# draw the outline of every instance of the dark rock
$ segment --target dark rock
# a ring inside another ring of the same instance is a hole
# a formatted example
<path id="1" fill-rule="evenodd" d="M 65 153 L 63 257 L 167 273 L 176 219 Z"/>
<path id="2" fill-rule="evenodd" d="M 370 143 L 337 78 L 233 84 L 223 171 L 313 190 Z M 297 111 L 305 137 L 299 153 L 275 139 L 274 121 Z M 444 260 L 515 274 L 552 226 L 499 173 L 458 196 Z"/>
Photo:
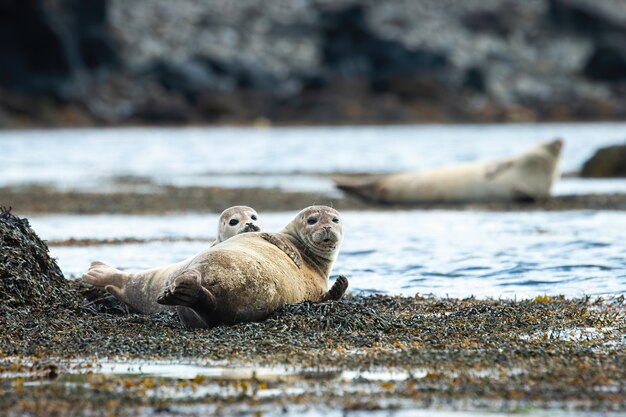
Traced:
<path id="1" fill-rule="evenodd" d="M 608 36 L 596 43 L 595 48 L 584 67 L 584 73 L 587 77 L 598 80 L 611 82 L 626 80 L 626 36 Z"/>
<path id="2" fill-rule="evenodd" d="M 322 57 L 324 66 L 337 76 L 350 77 L 363 77 L 370 80 L 377 90 L 384 86 L 384 81 L 391 77 L 396 77 L 401 74 L 413 74 L 417 73 L 430 74 L 436 77 L 442 77 L 449 66 L 448 59 L 444 53 L 423 49 L 416 49 L 410 50 L 398 42 L 381 38 L 368 27 L 365 18 L 365 9 L 358 4 L 336 12 L 325 12 L 321 14 L 322 50 Z"/>
<path id="3" fill-rule="evenodd" d="M 474 32 L 481 32 L 494 34 L 503 37 L 508 37 L 514 27 L 517 14 L 504 8 L 502 8 L 495 10 L 485 10 L 469 13 L 460 20 L 465 27 Z M 511 3 L 510 8 L 515 6 Z"/>
<path id="4" fill-rule="evenodd" d="M 117 52 L 117 47 L 114 41 L 108 26 L 107 11 L 108 0 L 66 0 L 72 21 L 71 22 L 78 48 L 78 53 L 81 58 L 83 65 L 89 70 L 100 70 L 114 68 L 119 65 L 119 58 Z"/>
<path id="5" fill-rule="evenodd" d="M 168 91 L 176 93 L 188 94 L 201 92 L 213 89 L 224 89 L 224 83 L 229 86 L 225 88 L 232 91 L 233 82 L 226 80 L 219 80 L 214 75 L 210 69 L 198 62 L 193 60 L 185 62 L 180 62 L 159 60 L 143 72 L 143 78 L 156 81 Z"/>
<path id="6" fill-rule="evenodd" d="M 436 77 L 429 74 L 417 73 L 402 74 L 390 75 L 386 79 L 376 82 L 373 86 L 373 91 L 390 93 L 405 101 L 413 101 L 417 99 L 427 100 L 435 104 L 443 102 L 447 94 L 446 89 Z"/>
<path id="7" fill-rule="evenodd" d="M 59 304 L 69 305 L 75 300 L 74 295 L 57 264 L 49 255 L 47 246 L 30 227 L 28 220 L 17 217 L 5 208 L 0 208 L 0 315 L 15 310 L 44 309 Z"/>
<path id="8" fill-rule="evenodd" d="M 598 8 L 594 8 L 590 4 L 574 0 L 549 0 L 548 19 L 558 29 L 564 30 L 593 39 L 595 45 L 592 53 L 582 69 L 583 73 L 588 77 L 595 80 L 609 82 L 626 80 L 626 24 Z"/>
<path id="9" fill-rule="evenodd" d="M 67 82 L 72 75 L 72 69 L 65 54 L 64 43 L 49 21 L 43 6 L 39 0 L 8 0 L 0 2 L 0 54 L 2 61 L 0 68 L 0 84 L 26 93 L 41 94 L 56 94 L 60 84 Z"/>
<path id="10" fill-rule="evenodd" d="M 118 63 L 116 49 L 106 23 L 106 0 L 94 0 L 87 2 L 79 0 L 67 0 L 54 3 L 41 0 L 5 0 L 0 3 L 0 54 L 2 61 L 0 68 L 0 84 L 30 95 L 47 95 L 62 99 L 77 93 L 73 89 L 74 85 L 79 83 L 82 74 L 99 69 L 113 67 Z"/>
<path id="11" fill-rule="evenodd" d="M 617 145 L 599 149 L 591 158 L 584 163 L 581 173 L 581 177 L 593 178 L 626 177 L 626 144 L 624 145 Z"/>
<path id="12" fill-rule="evenodd" d="M 464 88 L 468 90 L 480 93 L 485 93 L 487 89 L 487 84 L 484 72 L 481 68 L 475 67 L 471 67 L 466 70 L 462 84 Z"/>
<path id="13" fill-rule="evenodd" d="M 278 80 L 259 64 L 251 60 L 242 60 L 222 61 L 206 57 L 197 57 L 196 59 L 200 62 L 210 71 L 230 83 L 227 87 L 236 87 L 240 89 L 244 89 L 264 91 L 273 91 L 278 84 Z M 229 88 L 220 88 L 226 90 Z"/>
<path id="14" fill-rule="evenodd" d="M 608 34 L 626 31 L 626 27 L 622 24 L 611 17 L 601 13 L 598 9 L 590 7 L 589 5 L 573 0 L 549 0 L 548 17 L 548 21 L 559 29 L 593 37 L 599 37 Z"/>
<path id="15" fill-rule="evenodd" d="M 193 110 L 184 98 L 177 96 L 166 96 L 162 97 L 151 97 L 145 101 L 139 104 L 134 108 L 132 113 L 128 119 L 140 122 L 146 122 L 156 124 L 177 124 L 191 122 L 194 118 L 194 114 Z"/>

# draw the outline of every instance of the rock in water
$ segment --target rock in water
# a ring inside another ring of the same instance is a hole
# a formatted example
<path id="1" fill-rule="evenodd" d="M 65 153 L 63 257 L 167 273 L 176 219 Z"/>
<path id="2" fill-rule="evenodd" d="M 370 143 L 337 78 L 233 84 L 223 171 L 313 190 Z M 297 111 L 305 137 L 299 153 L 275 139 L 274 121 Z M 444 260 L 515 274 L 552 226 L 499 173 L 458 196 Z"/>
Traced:
<path id="1" fill-rule="evenodd" d="M 0 315 L 13 311 L 48 308 L 57 305 L 71 305 L 75 299 L 68 283 L 54 259 L 50 257 L 46 243 L 40 239 L 31 228 L 27 219 L 22 219 L 14 215 L 7 208 L 0 208 Z"/>
<path id="2" fill-rule="evenodd" d="M 626 177 L 626 144 L 622 145 L 617 145 L 599 149 L 591 158 L 584 163 L 581 173 L 581 177 L 594 178 Z"/>

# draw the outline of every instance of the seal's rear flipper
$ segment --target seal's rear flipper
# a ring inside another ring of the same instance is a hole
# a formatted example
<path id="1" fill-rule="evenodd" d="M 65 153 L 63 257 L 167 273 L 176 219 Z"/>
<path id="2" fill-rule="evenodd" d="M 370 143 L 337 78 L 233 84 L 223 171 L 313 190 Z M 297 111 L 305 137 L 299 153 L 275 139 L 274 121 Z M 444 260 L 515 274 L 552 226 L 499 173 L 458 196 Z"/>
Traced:
<path id="1" fill-rule="evenodd" d="M 125 273 L 102 262 L 98 261 L 92 262 L 88 271 L 83 274 L 82 279 L 85 282 L 93 285 L 97 288 L 103 289 L 108 286 L 114 286 L 123 289 L 127 280 Z"/>
<path id="2" fill-rule="evenodd" d="M 164 305 L 177 305 L 190 307 L 194 307 L 201 303 L 203 306 L 215 308 L 216 302 L 214 295 L 208 290 L 201 285 L 201 275 L 199 271 L 191 269 L 184 272 L 177 276 L 172 283 L 164 289 L 157 299 L 157 303 Z"/>
<path id="3" fill-rule="evenodd" d="M 172 283 L 164 289 L 157 299 L 157 303 L 164 305 L 176 305 L 180 320 L 188 327 L 195 328 L 202 328 L 211 327 L 215 320 L 214 313 L 216 309 L 217 303 L 215 296 L 207 289 L 203 286 L 200 272 L 196 270 L 192 269 L 184 272 L 176 277 Z"/>
<path id="4" fill-rule="evenodd" d="M 337 188 L 350 195 L 355 196 L 367 201 L 380 202 L 379 193 L 380 193 L 379 186 L 379 182 L 380 176 L 371 176 L 360 180 L 336 178 L 333 179 Z"/>

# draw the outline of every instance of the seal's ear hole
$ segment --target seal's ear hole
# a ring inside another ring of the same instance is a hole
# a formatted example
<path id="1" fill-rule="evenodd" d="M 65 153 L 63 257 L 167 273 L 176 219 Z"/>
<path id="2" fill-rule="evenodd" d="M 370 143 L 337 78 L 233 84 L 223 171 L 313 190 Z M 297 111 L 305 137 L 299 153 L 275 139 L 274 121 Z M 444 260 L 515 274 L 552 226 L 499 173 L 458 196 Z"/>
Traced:
<path id="1" fill-rule="evenodd" d="M 332 220 L 333 223 L 337 223 L 337 224 L 339 223 L 339 219 L 336 217 L 335 216 Z"/>
<path id="2" fill-rule="evenodd" d="M 238 224 L 239 222 L 239 220 L 237 219 L 232 219 L 229 221 L 229 225 L 232 226 L 234 226 Z"/>
<path id="3" fill-rule="evenodd" d="M 256 215 L 252 215 L 251 218 L 251 219 L 256 221 L 257 220 L 257 216 Z"/>
<path id="4" fill-rule="evenodd" d="M 307 219 L 307 223 L 310 225 L 314 225 L 313 224 L 317 223 L 317 218 L 315 217 L 310 217 Z"/>

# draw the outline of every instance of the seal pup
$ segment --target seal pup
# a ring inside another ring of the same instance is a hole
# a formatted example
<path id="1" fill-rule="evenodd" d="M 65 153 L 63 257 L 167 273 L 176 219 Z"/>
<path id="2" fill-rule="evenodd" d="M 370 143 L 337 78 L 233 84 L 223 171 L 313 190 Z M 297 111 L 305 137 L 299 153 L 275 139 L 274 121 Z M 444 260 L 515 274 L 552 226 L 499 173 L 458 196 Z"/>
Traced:
<path id="1" fill-rule="evenodd" d="M 551 142 L 542 144 L 516 157 L 488 162 L 473 163 L 430 170 L 418 171 L 378 176 L 360 182 L 335 180 L 337 187 L 349 194 L 355 195 L 365 200 L 390 204 L 442 203 L 509 201 L 533 201 L 549 197 L 552 184 L 557 175 L 557 167 L 563 144 L 562 140 L 558 139 Z"/>
<path id="2" fill-rule="evenodd" d="M 89 270 L 83 276 L 83 280 L 88 283 L 111 282 L 107 286 L 94 285 L 109 292 L 121 301 L 124 301 L 124 295 L 119 293 L 119 289 L 123 287 L 125 282 L 133 281 L 137 286 L 141 284 L 135 277 L 140 276 L 146 279 L 145 285 L 149 286 L 156 285 L 155 291 L 160 291 L 166 283 L 159 283 L 155 275 L 162 276 L 156 273 L 162 268 L 155 268 L 135 273 L 127 273 L 99 261 L 91 262 Z M 240 233 L 257 232 L 261 230 L 263 226 L 256 211 L 252 208 L 247 206 L 234 206 L 224 210 L 220 215 L 218 222 L 217 239 L 212 243 L 211 247 L 215 246 Z M 152 303 L 143 303 L 137 311 L 146 314 L 157 313 L 167 308 L 154 302 Z M 183 314 L 189 316 L 187 320 L 194 320 L 196 315 L 184 308 L 178 309 L 179 315 Z M 169 266 L 186 265 L 193 258 L 189 258 L 176 264 Z"/>
<path id="3" fill-rule="evenodd" d="M 216 239 L 211 246 L 214 246 L 238 234 L 249 232 L 257 232 L 261 230 L 262 224 L 259 219 L 258 213 L 250 207 L 246 206 L 234 206 L 229 208 L 228 208 L 221 213 L 218 224 L 218 234 Z"/>
<path id="4" fill-rule="evenodd" d="M 328 291 L 328 277 L 336 259 L 343 236 L 342 223 L 339 213 L 335 209 L 324 206 L 312 206 L 303 210 L 279 233 L 254 232 L 239 234 L 213 247 L 209 248 L 187 261 L 134 274 L 103 274 L 96 276 L 88 272 L 82 278 L 87 282 L 105 289 L 136 310 L 146 312 L 154 311 L 154 304 L 186 307 L 192 310 L 201 321 L 188 321 L 185 315 L 179 315 L 184 324 L 190 327 L 211 327 L 222 324 L 261 320 L 285 304 L 292 304 L 304 301 L 323 301 L 339 299 L 344 293 L 348 285 L 347 278 L 339 276 L 333 287 Z"/>

